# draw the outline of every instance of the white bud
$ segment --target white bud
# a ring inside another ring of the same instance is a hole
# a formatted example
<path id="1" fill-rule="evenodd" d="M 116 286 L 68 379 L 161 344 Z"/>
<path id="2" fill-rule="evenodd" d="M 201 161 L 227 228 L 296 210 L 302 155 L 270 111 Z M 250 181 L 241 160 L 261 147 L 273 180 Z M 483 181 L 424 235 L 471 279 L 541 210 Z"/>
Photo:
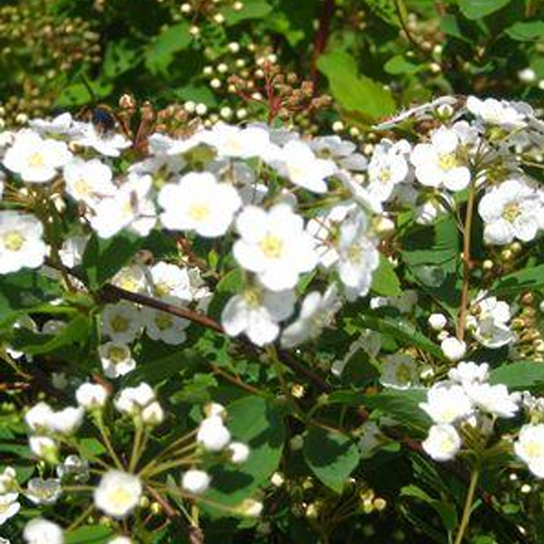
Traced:
<path id="1" fill-rule="evenodd" d="M 76 400 L 80 406 L 86 409 L 102 408 L 105 404 L 108 397 L 108 392 L 106 388 L 100 384 L 84 383 L 76 389 Z"/>
<path id="2" fill-rule="evenodd" d="M 194 494 L 199 495 L 205 492 L 209 487 L 211 479 L 209 475 L 204 471 L 196 469 L 191 469 L 184 473 L 182 477 L 181 484 L 182 488 L 187 491 Z"/>
<path id="3" fill-rule="evenodd" d="M 229 452 L 231 461 L 235 464 L 242 464 L 247 461 L 250 453 L 250 449 L 246 444 L 238 442 L 231 442 L 228 447 Z"/>
<path id="4" fill-rule="evenodd" d="M 444 354 L 449 360 L 454 362 L 458 361 L 462 359 L 466 352 L 466 346 L 465 342 L 461 341 L 454 337 L 448 337 L 441 342 L 441 349 Z"/>
<path id="5" fill-rule="evenodd" d="M 440 313 L 434 313 L 429 316 L 428 321 L 429 326 L 436 331 L 442 331 L 447 324 L 447 319 L 445 315 Z"/>
<path id="6" fill-rule="evenodd" d="M 231 437 L 229 430 L 224 426 L 223 421 L 220 417 L 216 416 L 204 419 L 201 423 L 197 435 L 197 442 L 203 445 L 208 451 L 217 452 L 225 448 L 230 441 Z"/>

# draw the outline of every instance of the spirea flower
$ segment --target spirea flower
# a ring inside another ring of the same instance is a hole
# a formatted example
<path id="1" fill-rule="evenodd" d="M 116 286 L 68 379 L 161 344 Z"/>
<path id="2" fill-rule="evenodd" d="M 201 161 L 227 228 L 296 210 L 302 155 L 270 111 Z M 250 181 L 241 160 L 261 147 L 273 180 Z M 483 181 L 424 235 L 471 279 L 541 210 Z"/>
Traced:
<path id="1" fill-rule="evenodd" d="M 304 229 L 304 223 L 301 217 L 293 212 L 291 206 L 284 204 L 277 204 L 267 211 L 255 206 L 247 206 L 238 217 L 236 225 L 241 238 L 235 242 L 233 249 L 235 258 L 242 267 L 249 271 L 256 273 L 262 285 L 273 291 L 281 291 L 295 287 L 301 273 L 310 272 L 317 265 L 317 255 L 314 248 L 314 242 Z"/>
<path id="2" fill-rule="evenodd" d="M 62 529 L 57 524 L 40 517 L 35 517 L 27 523 L 23 531 L 23 538 L 27 544 L 65 544 L 64 535 Z"/>
<path id="3" fill-rule="evenodd" d="M 209 474 L 204 471 L 196 469 L 191 469 L 186 472 L 182 475 L 181 484 L 182 488 L 190 493 L 197 495 L 203 494 L 209 487 L 211 480 Z"/>
<path id="4" fill-rule="evenodd" d="M 14 143 L 6 152 L 3 161 L 4 166 L 10 170 L 20 175 L 23 181 L 34 183 L 41 183 L 51 181 L 57 174 L 59 169 L 70 160 L 71 156 L 66 143 L 51 139 L 44 139 L 38 134 L 31 130 L 25 129 L 17 133 Z"/>
<path id="5" fill-rule="evenodd" d="M 43 240 L 43 227 L 41 222 L 34 216 L 11 210 L 1 210 L 0 215 L 0 275 L 15 272 L 23 268 L 38 268 L 43 262 L 48 250 Z"/>
<path id="6" fill-rule="evenodd" d="M 193 172 L 182 177 L 177 184 L 167 184 L 161 189 L 158 199 L 159 204 L 164 210 L 160 217 L 162 224 L 167 228 L 173 230 L 195 231 L 203 237 L 213 238 L 224 235 L 232 222 L 235 213 L 241 205 L 241 199 L 234 187 L 226 183 L 221 183 L 209 172 Z"/>
<path id="7" fill-rule="evenodd" d="M 440 424 L 431 426 L 427 438 L 422 442 L 422 446 L 426 453 L 432 458 L 437 461 L 447 461 L 453 459 L 460 449 L 461 445 L 461 440 L 456 428 L 449 424 Z"/>
<path id="8" fill-rule="evenodd" d="M 276 292 L 266 290 L 257 286 L 245 288 L 242 293 L 231 298 L 223 309 L 221 320 L 226 333 L 231 336 L 237 336 L 244 332 L 255 345 L 262 346 L 274 341 L 277 337 L 280 330 L 279 323 L 287 319 L 293 313 L 295 300 L 294 292 L 290 289 Z"/>
<path id="9" fill-rule="evenodd" d="M 138 504 L 143 491 L 141 481 L 137 476 L 118 470 L 110 470 L 104 474 L 94 492 L 94 502 L 96 507 L 108 515 L 115 518 L 125 518 Z"/>

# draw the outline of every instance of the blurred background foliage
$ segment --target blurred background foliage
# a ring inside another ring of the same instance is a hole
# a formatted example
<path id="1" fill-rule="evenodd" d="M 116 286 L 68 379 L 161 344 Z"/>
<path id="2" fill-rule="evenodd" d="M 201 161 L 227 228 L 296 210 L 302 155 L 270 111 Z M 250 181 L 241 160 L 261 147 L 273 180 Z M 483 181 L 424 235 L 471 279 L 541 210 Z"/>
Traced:
<path id="1" fill-rule="evenodd" d="M 177 102 L 194 115 L 231 120 L 263 119 L 269 109 L 258 101 L 270 102 L 270 85 L 287 107 L 277 113 L 285 119 L 295 116 L 299 124 L 317 127 L 342 122 L 356 134 L 359 129 L 406 106 L 445 93 L 492 95 L 525 99 L 538 105 L 544 91 L 544 1 L 538 0 L 98 0 L 3 0 L 0 4 L 0 99 L 3 122 L 24 121 L 25 115 L 40 115 L 67 108 L 74 111 L 100 101 L 114 107 L 121 95 L 128 92 L 140 101 L 149 99 L 157 109 Z M 317 104 L 320 113 L 308 112 L 309 99 L 324 94 L 333 96 L 335 107 L 322 110 L 327 101 Z"/>

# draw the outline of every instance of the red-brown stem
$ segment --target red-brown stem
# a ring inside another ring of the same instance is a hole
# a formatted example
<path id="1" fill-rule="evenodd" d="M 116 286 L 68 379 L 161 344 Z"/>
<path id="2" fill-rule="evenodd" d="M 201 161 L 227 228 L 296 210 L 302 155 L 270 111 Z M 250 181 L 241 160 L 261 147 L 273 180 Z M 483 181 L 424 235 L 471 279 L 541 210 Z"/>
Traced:
<path id="1" fill-rule="evenodd" d="M 317 62 L 319 57 L 326 48 L 329 37 L 330 22 L 334 13 L 335 5 L 335 0 L 324 0 L 314 44 L 312 55 L 310 73 L 310 80 L 312 81 L 314 93 L 316 92 L 319 75 L 317 68 Z"/>

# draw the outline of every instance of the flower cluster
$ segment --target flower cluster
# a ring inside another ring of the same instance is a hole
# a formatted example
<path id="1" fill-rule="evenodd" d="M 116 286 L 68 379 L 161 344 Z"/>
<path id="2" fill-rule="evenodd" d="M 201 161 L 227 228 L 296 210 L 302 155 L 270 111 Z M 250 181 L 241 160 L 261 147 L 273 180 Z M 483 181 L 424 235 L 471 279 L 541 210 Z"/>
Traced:
<path id="1" fill-rule="evenodd" d="M 422 444 L 425 451 L 436 461 L 446 461 L 454 458 L 463 446 L 462 435 L 469 436 L 479 431 L 486 441 L 492 432 L 495 418 L 510 418 L 515 416 L 519 409 L 519 396 L 510 393 L 504 384 L 489 384 L 489 367 L 485 362 L 479 365 L 473 362 L 462 362 L 448 372 L 448 380 L 439 382 L 429 389 L 426 401 L 419 406 L 426 412 L 433 422 L 426 439 Z"/>

